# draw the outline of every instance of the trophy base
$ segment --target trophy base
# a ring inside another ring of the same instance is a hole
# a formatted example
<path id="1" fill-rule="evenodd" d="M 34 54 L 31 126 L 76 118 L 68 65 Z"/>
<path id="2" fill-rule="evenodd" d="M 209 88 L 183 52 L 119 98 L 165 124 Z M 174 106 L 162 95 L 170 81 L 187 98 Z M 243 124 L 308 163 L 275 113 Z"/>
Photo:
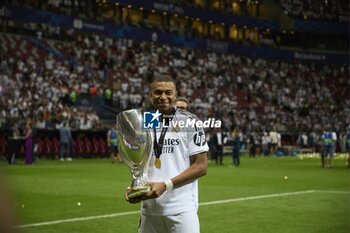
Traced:
<path id="1" fill-rule="evenodd" d="M 144 195 L 150 191 L 152 190 L 151 186 L 145 185 L 141 186 L 136 186 L 131 188 L 129 193 L 128 194 L 128 198 L 130 199 L 137 198 Z"/>

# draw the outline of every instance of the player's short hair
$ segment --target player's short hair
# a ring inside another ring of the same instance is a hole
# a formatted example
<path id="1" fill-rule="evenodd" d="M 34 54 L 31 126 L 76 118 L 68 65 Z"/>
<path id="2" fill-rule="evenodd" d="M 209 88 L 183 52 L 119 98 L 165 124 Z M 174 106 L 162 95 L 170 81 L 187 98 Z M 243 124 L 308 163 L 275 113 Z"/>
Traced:
<path id="1" fill-rule="evenodd" d="M 170 75 L 166 74 L 162 74 L 155 76 L 153 80 L 152 79 L 152 83 L 161 82 L 170 82 L 174 83 L 175 87 L 176 86 L 176 82 L 175 81 Z"/>

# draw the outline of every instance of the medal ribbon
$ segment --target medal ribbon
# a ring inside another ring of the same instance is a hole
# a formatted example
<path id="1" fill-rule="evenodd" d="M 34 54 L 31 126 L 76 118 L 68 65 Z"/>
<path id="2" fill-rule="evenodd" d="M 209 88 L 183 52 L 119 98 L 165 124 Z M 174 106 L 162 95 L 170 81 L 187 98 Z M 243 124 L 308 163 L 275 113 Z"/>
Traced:
<path id="1" fill-rule="evenodd" d="M 160 135 L 159 142 L 157 142 L 156 128 L 155 130 L 154 128 L 154 146 L 153 144 L 154 149 L 154 153 L 156 157 L 156 158 L 158 161 L 162 153 L 163 144 L 165 136 L 169 127 L 164 127 L 164 124 Z M 176 109 L 173 109 L 170 113 L 170 115 L 173 117 L 168 118 L 170 123 L 174 116 L 176 111 Z"/>

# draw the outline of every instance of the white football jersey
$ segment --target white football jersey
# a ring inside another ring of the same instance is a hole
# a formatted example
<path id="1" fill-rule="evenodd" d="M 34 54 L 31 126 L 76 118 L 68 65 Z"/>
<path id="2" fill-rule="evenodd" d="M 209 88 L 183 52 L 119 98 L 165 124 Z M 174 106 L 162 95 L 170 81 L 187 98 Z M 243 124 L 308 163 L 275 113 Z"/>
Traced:
<path id="1" fill-rule="evenodd" d="M 205 134 L 203 128 L 192 127 L 188 128 L 182 128 L 178 126 L 174 126 L 175 122 L 190 120 L 199 120 L 196 116 L 184 110 L 178 109 L 175 113 L 175 115 L 165 135 L 162 152 L 160 157 L 161 163 L 161 168 L 155 168 L 155 160 L 156 158 L 152 150 L 152 155 L 144 179 L 150 182 L 162 182 L 172 178 L 178 175 L 188 168 L 190 167 L 190 156 L 198 154 L 209 150 L 205 137 Z M 179 187 L 175 187 L 171 190 L 165 191 L 159 198 L 146 200 L 142 202 L 141 209 L 142 213 L 148 215 L 172 215 L 192 210 L 198 210 L 198 181 L 194 180 L 193 182 Z M 161 131 L 158 129 L 156 134 L 158 143 Z"/>

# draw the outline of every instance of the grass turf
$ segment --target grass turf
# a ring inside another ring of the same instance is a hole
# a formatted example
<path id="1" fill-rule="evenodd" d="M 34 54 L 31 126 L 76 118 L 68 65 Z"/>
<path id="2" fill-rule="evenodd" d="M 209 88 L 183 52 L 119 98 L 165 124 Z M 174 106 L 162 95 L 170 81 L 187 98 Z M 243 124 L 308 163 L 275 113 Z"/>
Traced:
<path id="1" fill-rule="evenodd" d="M 334 167 L 330 169 L 322 169 L 318 158 L 306 158 L 302 160 L 297 157 L 264 157 L 250 158 L 242 155 L 240 168 L 227 166 L 231 163 L 231 158 L 226 157 L 224 161 L 225 165 L 219 166 L 209 162 L 208 174 L 200 179 L 199 186 L 199 202 L 204 203 L 221 200 L 258 196 L 257 199 L 241 199 L 237 201 L 199 206 L 199 214 L 202 233 L 221 233 L 276 232 L 290 233 L 309 232 L 322 233 L 335 232 L 344 233 L 349 232 L 350 207 L 349 172 L 343 159 L 333 160 Z M 123 196 L 125 188 L 130 185 L 130 174 L 125 164 L 113 164 L 107 159 L 77 159 L 70 162 L 65 162 L 50 160 L 42 160 L 30 166 L 21 164 L 12 166 L 0 162 L 2 174 L 12 195 L 12 200 L 14 204 L 22 225 L 129 212 L 136 211 L 130 214 L 84 220 L 37 226 L 29 226 L 21 228 L 21 232 L 36 233 L 81 232 L 87 233 L 98 232 L 120 232 L 124 233 L 137 232 L 139 206 L 126 203 Z M 291 193 L 306 190 L 317 190 L 306 193 L 286 196 L 264 197 L 260 196 L 281 193 Z"/>

